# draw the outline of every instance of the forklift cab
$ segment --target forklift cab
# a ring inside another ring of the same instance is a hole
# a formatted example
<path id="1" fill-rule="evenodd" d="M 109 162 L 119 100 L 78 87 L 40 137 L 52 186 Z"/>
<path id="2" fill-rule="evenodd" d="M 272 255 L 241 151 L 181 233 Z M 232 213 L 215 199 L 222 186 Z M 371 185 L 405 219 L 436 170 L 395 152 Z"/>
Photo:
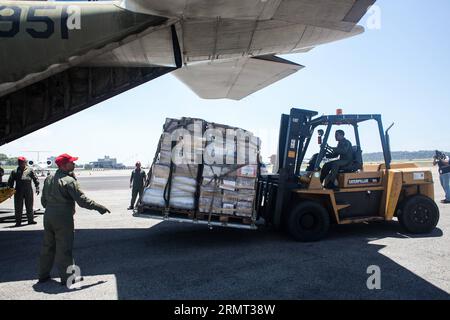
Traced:
<path id="1" fill-rule="evenodd" d="M 290 114 L 283 114 L 281 118 L 278 153 L 278 163 L 274 170 L 274 174 L 258 178 L 258 183 L 256 207 L 259 216 L 277 229 L 285 229 L 298 241 L 313 241 L 321 239 L 326 235 L 330 224 L 346 224 L 376 221 L 389 221 L 397 216 L 402 226 L 411 233 L 425 233 L 434 229 L 439 219 L 439 210 L 434 201 L 434 188 L 431 170 L 422 170 L 411 164 L 396 164 L 392 167 L 388 132 L 393 126 L 384 131 L 381 115 L 347 115 L 341 114 L 325 116 L 317 116 L 318 112 L 292 108 Z M 351 126 L 354 132 L 353 159 L 351 164 L 341 169 L 337 177 L 339 190 L 325 189 L 320 181 L 321 165 L 326 156 L 332 130 L 342 126 Z M 381 142 L 384 160 L 382 164 L 367 166 L 362 163 L 362 149 L 359 132 L 359 124 L 374 120 L 377 125 L 377 133 Z M 319 152 L 312 157 L 307 167 L 303 167 L 305 156 L 313 139 L 317 132 L 320 146 Z"/>
<path id="2" fill-rule="evenodd" d="M 326 130 L 320 129 L 317 130 L 318 138 L 318 142 L 320 146 L 320 151 L 312 157 L 306 169 L 307 172 L 321 172 L 321 164 L 331 150 L 329 146 L 330 137 L 334 129 L 339 129 L 341 126 L 353 128 L 355 142 L 352 147 L 352 154 L 353 158 L 351 163 L 345 166 L 339 168 L 338 188 L 346 187 L 341 182 L 349 179 L 342 178 L 341 174 L 350 174 L 364 171 L 364 167 L 362 153 L 362 148 L 359 131 L 359 125 L 364 122 L 375 121 L 380 135 L 380 139 L 383 151 L 385 162 L 385 167 L 389 169 L 391 160 L 390 158 L 389 135 L 383 131 L 383 125 L 381 119 L 381 115 L 345 115 L 339 110 L 337 115 L 333 116 L 322 116 L 311 120 L 309 124 L 311 133 L 313 134 L 318 127 L 325 126 Z M 306 137 L 304 146 L 299 149 L 299 158 L 298 163 L 303 162 L 313 135 Z M 295 173 L 301 175 L 301 171 Z"/>
<path id="3" fill-rule="evenodd" d="M 389 169 L 391 164 L 388 130 L 384 132 L 381 115 L 344 115 L 340 113 L 336 115 L 315 117 L 318 112 L 298 109 L 292 109 L 290 115 L 283 115 L 280 127 L 280 136 L 278 156 L 279 161 L 275 173 L 280 174 L 284 171 L 291 179 L 302 178 L 304 188 L 313 189 L 323 189 L 321 185 L 317 186 L 317 181 L 313 181 L 312 185 L 305 185 L 306 177 L 312 179 L 320 174 L 322 163 L 330 149 L 329 145 L 330 139 L 333 129 L 337 129 L 343 126 L 350 126 L 353 130 L 355 140 L 352 147 L 353 155 L 352 163 L 339 169 L 339 181 L 345 181 L 341 177 L 342 174 L 351 174 L 364 171 L 364 167 L 362 155 L 362 149 L 359 131 L 359 124 L 364 122 L 375 121 L 377 125 L 384 157 L 384 167 Z M 320 148 L 319 152 L 313 155 L 304 171 L 301 170 L 304 163 L 306 154 L 316 132 L 317 132 Z M 321 129 L 325 126 L 325 130 Z M 339 187 L 343 187 L 340 183 Z"/>

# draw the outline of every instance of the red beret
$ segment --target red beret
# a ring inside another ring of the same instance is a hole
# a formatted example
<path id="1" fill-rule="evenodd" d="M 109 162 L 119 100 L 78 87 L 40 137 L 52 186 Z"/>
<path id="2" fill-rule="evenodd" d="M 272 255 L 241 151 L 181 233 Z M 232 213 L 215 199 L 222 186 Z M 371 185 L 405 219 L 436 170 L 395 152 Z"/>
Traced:
<path id="1" fill-rule="evenodd" d="M 55 163 L 59 166 L 66 164 L 64 163 L 74 162 L 79 159 L 77 158 L 79 157 L 73 157 L 65 153 L 60 155 L 55 159 Z"/>
<path id="2" fill-rule="evenodd" d="M 18 161 L 26 162 L 26 158 L 22 156 L 20 156 L 19 158 L 18 156 Z"/>

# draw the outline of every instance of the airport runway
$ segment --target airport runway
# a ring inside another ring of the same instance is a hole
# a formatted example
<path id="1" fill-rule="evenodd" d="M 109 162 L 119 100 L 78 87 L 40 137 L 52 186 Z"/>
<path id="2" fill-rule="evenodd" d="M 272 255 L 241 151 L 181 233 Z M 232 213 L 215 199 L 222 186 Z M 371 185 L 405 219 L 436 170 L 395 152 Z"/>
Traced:
<path id="1" fill-rule="evenodd" d="M 79 181 L 88 196 L 110 208 L 113 214 L 101 216 L 96 212 L 79 209 L 76 215 L 76 226 L 74 254 L 85 280 L 79 289 L 69 290 L 58 285 L 56 281 L 37 285 L 36 272 L 42 237 L 42 216 L 37 217 L 38 225 L 11 229 L 12 222 L 0 223 L 0 299 L 327 299 L 450 299 L 450 206 L 439 205 L 441 212 L 441 220 L 437 230 L 430 235 L 412 236 L 403 233 L 397 222 L 333 227 L 327 240 L 316 243 L 295 243 L 282 234 L 266 229 L 251 231 L 216 228 L 210 231 L 205 227 L 135 218 L 126 210 L 130 195 L 127 172 L 116 175 L 94 174 L 90 176 L 80 175 Z M 366 284 L 368 277 L 367 268 L 374 265 L 381 267 L 381 290 L 369 290 Z M 12 208 L 12 200 L 0 204 L 0 210 Z M 444 196 L 436 179 L 437 201 Z M 39 208 L 39 198 L 34 207 Z"/>
<path id="2" fill-rule="evenodd" d="M 98 190 L 110 191 L 111 190 L 123 190 L 129 187 L 130 175 L 121 175 L 119 176 L 82 176 L 78 177 L 78 182 L 79 180 L 80 185 L 85 192 Z"/>

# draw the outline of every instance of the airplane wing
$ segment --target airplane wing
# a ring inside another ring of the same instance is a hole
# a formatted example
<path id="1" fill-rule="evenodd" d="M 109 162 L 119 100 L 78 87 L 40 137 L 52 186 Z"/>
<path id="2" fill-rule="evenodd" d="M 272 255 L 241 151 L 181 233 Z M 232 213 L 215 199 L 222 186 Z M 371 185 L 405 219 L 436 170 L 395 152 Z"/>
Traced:
<path id="1" fill-rule="evenodd" d="M 349 32 L 354 26 L 364 15 L 369 7 L 374 4 L 376 0 L 244 0 L 163 0 L 122 0 L 120 5 L 127 10 L 161 16 L 171 17 L 204 18 L 220 17 L 224 19 L 249 20 L 274 20 L 297 23 L 300 22 L 304 24 L 314 26 Z"/>
<path id="2" fill-rule="evenodd" d="M 225 98 L 235 100 L 239 100 L 292 74 L 303 68 L 303 66 L 275 56 L 259 56 L 261 57 L 234 59 L 194 64 L 184 68 L 176 70 L 172 73 L 181 81 L 186 84 L 189 88 L 202 98 L 209 99 L 216 99 Z"/>

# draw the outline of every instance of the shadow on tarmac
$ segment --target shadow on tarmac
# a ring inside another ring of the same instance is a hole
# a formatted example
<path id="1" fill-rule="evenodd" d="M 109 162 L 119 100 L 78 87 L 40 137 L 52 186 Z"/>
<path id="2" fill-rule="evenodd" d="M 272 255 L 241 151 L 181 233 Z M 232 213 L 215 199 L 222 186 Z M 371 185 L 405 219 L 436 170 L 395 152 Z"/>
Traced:
<path id="1" fill-rule="evenodd" d="M 82 289 L 86 289 L 100 285 L 105 283 L 108 281 L 99 281 L 93 284 L 87 285 L 82 285 L 82 281 L 77 288 L 69 289 L 65 284 L 64 286 L 60 284 L 60 281 L 57 281 L 53 279 L 49 281 L 44 283 L 37 283 L 33 285 L 33 287 L 34 291 L 53 295 L 70 292 L 84 290 Z"/>
<path id="2" fill-rule="evenodd" d="M 14 209 L 1 209 L 0 212 L 0 224 L 12 223 L 16 223 Z M 39 216 L 43 216 L 44 212 L 41 210 L 36 210 L 35 209 L 34 214 L 35 217 Z M 25 213 L 22 214 L 22 218 L 21 220 L 23 225 L 27 225 L 27 217 Z M 15 228 L 14 226 L 10 226 L 9 228 Z"/>
<path id="3" fill-rule="evenodd" d="M 341 226 L 333 227 L 327 239 L 316 243 L 297 243 L 282 234 L 266 229 L 254 231 L 219 228 L 210 231 L 207 227 L 167 222 L 163 222 L 148 229 L 76 229 L 74 253 L 76 263 L 81 267 L 82 276 L 115 275 L 119 299 L 450 299 L 450 295 L 379 252 L 385 246 L 369 243 L 384 238 L 398 238 L 405 247 L 412 236 L 399 233 L 400 227 L 397 222 Z M 36 279 L 37 267 L 43 231 L 18 230 L 0 233 L 0 283 Z M 381 290 L 369 290 L 366 284 L 368 277 L 367 268 L 374 264 L 381 268 Z M 57 295 L 68 290 L 55 281 L 34 285 L 34 291 Z M 441 237 L 443 233 L 439 228 L 432 233 L 418 238 Z"/>

